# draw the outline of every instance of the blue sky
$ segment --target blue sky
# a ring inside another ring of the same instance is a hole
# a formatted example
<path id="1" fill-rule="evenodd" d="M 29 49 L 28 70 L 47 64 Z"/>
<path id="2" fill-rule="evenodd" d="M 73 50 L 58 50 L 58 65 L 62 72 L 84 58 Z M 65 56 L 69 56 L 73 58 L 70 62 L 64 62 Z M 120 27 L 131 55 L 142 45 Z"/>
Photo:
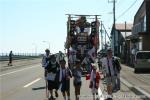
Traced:
<path id="1" fill-rule="evenodd" d="M 11 51 L 9 50 L 13 50 L 13 52 L 26 52 L 28 53 L 35 52 L 35 47 L 37 47 L 37 52 L 41 53 L 44 52 L 45 48 L 48 48 L 48 43 L 41 42 L 44 41 L 49 41 L 50 45 L 51 52 L 54 53 L 59 51 L 59 50 L 63 51 L 64 49 L 64 43 L 66 39 L 66 25 L 67 17 L 65 14 L 73 13 L 74 14 L 98 14 L 102 15 L 101 19 L 104 23 L 105 27 L 110 31 L 108 28 L 111 28 L 113 21 L 113 15 L 108 13 L 112 12 L 112 3 L 108 3 L 108 0 L 0 0 L 0 53 L 5 53 Z M 142 4 L 143 0 L 137 0 L 137 1 L 131 9 L 125 14 L 121 18 L 117 19 L 117 23 L 123 23 L 126 21 L 130 23 L 132 23 L 134 18 L 134 16 L 141 4 Z M 116 18 L 132 4 L 135 0 L 117 0 L 116 5 Z"/>

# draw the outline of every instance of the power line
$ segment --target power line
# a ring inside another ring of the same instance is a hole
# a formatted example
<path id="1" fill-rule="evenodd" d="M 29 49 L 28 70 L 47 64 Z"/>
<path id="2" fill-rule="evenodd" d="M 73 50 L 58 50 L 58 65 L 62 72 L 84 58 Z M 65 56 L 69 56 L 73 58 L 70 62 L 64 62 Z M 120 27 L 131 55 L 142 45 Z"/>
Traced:
<path id="1" fill-rule="evenodd" d="M 121 18 L 121 17 L 133 7 L 137 1 L 138 0 L 136 0 L 130 5 L 132 6 L 128 6 L 130 7 L 124 11 L 117 19 Z"/>
<path id="2" fill-rule="evenodd" d="M 119 4 L 122 3 L 121 1 L 123 0 L 120 0 L 118 1 L 116 6 L 118 6 Z M 124 0 L 123 1 L 124 1 Z"/>
<path id="3" fill-rule="evenodd" d="M 102 25 L 105 31 L 105 33 L 110 41 L 111 41 L 111 38 L 110 38 L 106 29 L 103 23 Z"/>

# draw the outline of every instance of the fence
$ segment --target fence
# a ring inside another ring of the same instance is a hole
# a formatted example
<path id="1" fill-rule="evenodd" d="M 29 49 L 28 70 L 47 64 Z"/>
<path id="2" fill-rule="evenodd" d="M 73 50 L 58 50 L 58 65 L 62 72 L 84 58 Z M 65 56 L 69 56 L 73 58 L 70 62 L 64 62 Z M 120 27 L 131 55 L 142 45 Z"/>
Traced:
<path id="1" fill-rule="evenodd" d="M 42 57 L 42 54 L 30 53 L 13 53 L 13 57 L 12 55 L 13 60 L 25 59 L 29 59 L 38 58 Z M 0 53 L 0 61 L 5 61 L 9 60 L 9 53 Z"/>

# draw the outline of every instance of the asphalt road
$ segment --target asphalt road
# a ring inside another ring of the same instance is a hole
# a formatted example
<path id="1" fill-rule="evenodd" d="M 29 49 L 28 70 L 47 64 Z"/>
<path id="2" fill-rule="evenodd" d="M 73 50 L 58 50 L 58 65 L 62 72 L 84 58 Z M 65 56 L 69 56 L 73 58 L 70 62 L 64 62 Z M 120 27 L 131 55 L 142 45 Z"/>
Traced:
<path id="1" fill-rule="evenodd" d="M 142 92 L 143 90 L 143 93 L 147 94 L 147 97 L 148 95 L 150 99 L 150 74 L 146 73 L 147 74 L 143 73 L 135 74 L 134 71 L 134 69 L 124 65 L 122 65 L 121 77 L 127 81 L 128 83 L 132 85 L 132 87 L 136 88 L 136 89 L 141 91 Z"/>
<path id="2" fill-rule="evenodd" d="M 40 63 L 32 65 L 29 65 L 25 67 L 20 67 L 16 69 L 12 69 L 4 71 L 0 73 L 0 100 L 47 100 L 46 96 L 45 95 L 45 81 L 43 75 L 43 68 L 42 68 Z M 112 100 L 142 100 L 144 99 L 140 99 L 138 95 L 132 91 L 123 83 L 121 83 L 121 90 L 118 92 L 114 94 L 114 99 Z M 89 81 L 85 80 L 85 77 L 83 77 L 82 80 L 82 85 L 80 98 L 82 98 L 79 100 L 92 100 L 92 96 L 91 91 L 89 88 Z M 102 98 L 99 100 L 104 100 L 105 96 L 107 95 L 105 91 L 103 91 L 105 88 L 101 81 L 100 87 L 99 90 L 99 96 Z M 71 78 L 71 90 L 70 88 L 71 96 L 71 100 L 75 100 L 73 83 Z M 59 91 L 59 98 L 56 100 L 63 100 L 61 93 Z M 124 73 L 123 75 L 127 72 L 122 72 Z M 145 77 L 147 77 L 146 75 Z"/>
<path id="3" fill-rule="evenodd" d="M 29 65 L 34 65 L 32 64 L 40 63 L 42 58 L 35 58 L 31 59 L 27 59 L 13 60 L 12 62 L 13 66 L 8 66 L 8 61 L 0 61 L 0 71 L 4 71 L 12 69 L 21 67 L 25 67 Z"/>

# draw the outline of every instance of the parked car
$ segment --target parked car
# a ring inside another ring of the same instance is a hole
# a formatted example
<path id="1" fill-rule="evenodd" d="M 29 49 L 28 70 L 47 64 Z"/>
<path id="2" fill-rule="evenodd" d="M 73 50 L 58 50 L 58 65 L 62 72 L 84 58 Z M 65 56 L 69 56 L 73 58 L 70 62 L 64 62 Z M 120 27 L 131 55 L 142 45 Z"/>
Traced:
<path id="1" fill-rule="evenodd" d="M 143 69 L 146 70 L 150 70 L 150 51 L 138 51 L 135 56 L 135 60 L 134 67 L 135 65 L 134 70 L 135 73 L 138 72 Z"/>

